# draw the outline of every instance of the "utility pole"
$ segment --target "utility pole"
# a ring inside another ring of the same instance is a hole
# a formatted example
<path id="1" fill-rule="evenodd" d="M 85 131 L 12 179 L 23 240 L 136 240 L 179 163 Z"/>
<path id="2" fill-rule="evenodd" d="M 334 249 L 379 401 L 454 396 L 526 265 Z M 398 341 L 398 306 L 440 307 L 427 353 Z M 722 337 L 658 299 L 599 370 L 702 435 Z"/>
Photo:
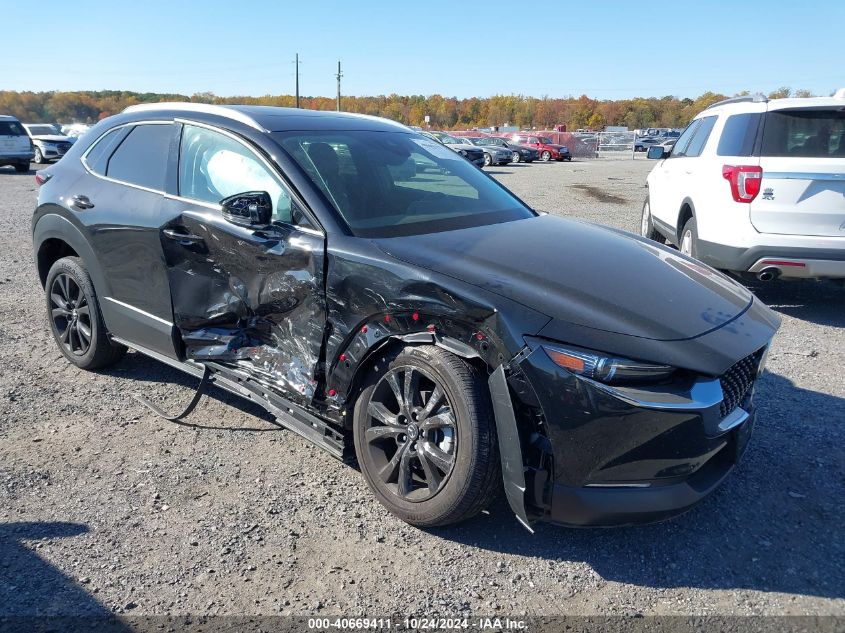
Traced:
<path id="1" fill-rule="evenodd" d="M 338 61 L 338 68 L 336 76 L 337 80 L 337 104 L 336 108 L 338 112 L 341 110 L 341 78 L 343 75 L 341 71 L 341 63 L 342 62 Z"/>
<path id="2" fill-rule="evenodd" d="M 295 108 L 300 108 L 299 80 L 299 65 L 300 65 L 298 53 L 295 56 L 295 104 Z"/>

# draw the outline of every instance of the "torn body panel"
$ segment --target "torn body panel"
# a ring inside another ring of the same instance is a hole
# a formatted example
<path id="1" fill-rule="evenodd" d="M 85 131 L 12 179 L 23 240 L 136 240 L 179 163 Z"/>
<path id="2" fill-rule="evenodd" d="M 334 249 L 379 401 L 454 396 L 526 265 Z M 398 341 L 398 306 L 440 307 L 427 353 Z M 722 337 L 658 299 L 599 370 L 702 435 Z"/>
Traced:
<path id="1" fill-rule="evenodd" d="M 246 370 L 264 383 L 297 401 L 308 403 L 313 398 L 318 381 L 320 354 L 326 319 L 323 277 L 324 237 L 300 231 L 291 226 L 275 225 L 259 231 L 234 225 L 226 221 L 216 211 L 191 209 L 178 214 L 162 231 L 162 243 L 171 283 L 174 321 L 181 332 L 185 358 L 201 361 L 216 361 Z M 184 202 L 172 201 L 173 205 L 184 206 Z"/>
<path id="2" fill-rule="evenodd" d="M 330 334 L 326 344 L 327 386 L 330 403 L 339 410 L 352 395 L 357 371 L 374 351 L 390 340 L 407 340 L 408 335 L 427 334 L 427 339 L 418 341 L 439 344 L 465 357 L 477 356 L 491 370 L 508 361 L 524 346 L 523 335 L 527 332 L 538 331 L 550 320 L 546 316 L 517 304 L 508 305 L 505 313 L 501 309 L 504 299 L 497 297 L 495 302 L 484 292 L 455 280 L 401 262 L 386 254 L 381 258 L 373 258 L 373 250 L 359 239 L 333 236 L 328 255 L 327 311 Z"/>

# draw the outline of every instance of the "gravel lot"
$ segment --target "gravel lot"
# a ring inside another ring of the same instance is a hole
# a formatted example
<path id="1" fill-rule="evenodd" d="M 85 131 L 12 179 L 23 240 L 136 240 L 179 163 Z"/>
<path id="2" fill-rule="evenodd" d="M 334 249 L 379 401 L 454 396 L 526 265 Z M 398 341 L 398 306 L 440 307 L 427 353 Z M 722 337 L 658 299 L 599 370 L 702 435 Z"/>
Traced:
<path id="1" fill-rule="evenodd" d="M 63 360 L 48 332 L 42 291 L 32 263 L 30 218 L 36 195 L 34 177 L 0 168 L 0 576 L 0 616 L 46 614 L 398 614 L 441 615 L 538 614 L 845 614 L 845 530 L 843 526 L 843 424 L 845 420 L 845 288 L 831 283 L 773 284 L 756 290 L 784 319 L 758 392 L 759 424 L 743 463 L 716 494 L 684 516 L 660 525 L 610 530 L 573 530 L 540 524 L 533 537 L 519 526 L 503 500 L 475 520 L 451 529 L 420 531 L 395 520 L 373 500 L 359 474 L 277 425 L 262 411 L 216 389 L 182 425 L 156 418 L 130 396 L 140 392 L 174 408 L 189 398 L 195 381 L 138 354 L 129 354 L 118 366 L 101 373 L 83 373 Z M 489 170 L 533 207 L 636 231 L 649 163 L 642 159 L 509 166 Z"/>

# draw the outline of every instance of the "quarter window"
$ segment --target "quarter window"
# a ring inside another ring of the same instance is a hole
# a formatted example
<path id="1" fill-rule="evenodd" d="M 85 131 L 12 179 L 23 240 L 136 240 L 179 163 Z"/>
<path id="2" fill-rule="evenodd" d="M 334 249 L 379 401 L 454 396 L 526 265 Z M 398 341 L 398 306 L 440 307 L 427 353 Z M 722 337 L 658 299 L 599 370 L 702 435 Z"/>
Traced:
<path id="1" fill-rule="evenodd" d="M 223 199 L 232 195 L 253 191 L 267 191 L 273 202 L 273 222 L 291 223 L 291 198 L 279 181 L 258 158 L 255 154 L 241 143 L 222 133 L 191 125 L 185 125 L 182 134 L 179 167 L 179 195 L 205 202 L 217 204 Z"/>
<path id="2" fill-rule="evenodd" d="M 752 156 L 761 114 L 757 113 L 743 113 L 728 117 L 723 128 L 717 149 L 717 156 L 738 156 L 745 157 Z"/>
<path id="3" fill-rule="evenodd" d="M 145 124 L 135 126 L 107 161 L 106 172 L 107 177 L 158 191 L 164 191 L 169 150 L 173 132 L 173 124 Z"/>
<path id="4" fill-rule="evenodd" d="M 105 175 L 106 165 L 108 159 L 125 136 L 128 130 L 126 127 L 119 127 L 111 130 L 99 138 L 85 156 L 84 161 L 88 168 L 98 174 Z"/>

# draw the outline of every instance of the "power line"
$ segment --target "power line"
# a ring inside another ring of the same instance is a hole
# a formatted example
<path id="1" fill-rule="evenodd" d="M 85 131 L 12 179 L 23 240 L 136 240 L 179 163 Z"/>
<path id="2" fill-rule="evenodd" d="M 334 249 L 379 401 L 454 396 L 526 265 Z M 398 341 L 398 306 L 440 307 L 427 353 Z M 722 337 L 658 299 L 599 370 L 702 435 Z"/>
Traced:
<path id="1" fill-rule="evenodd" d="M 341 110 L 341 78 L 343 75 L 341 71 L 341 61 L 338 61 L 338 67 L 336 76 L 337 80 L 337 104 L 336 108 L 338 112 Z"/>

